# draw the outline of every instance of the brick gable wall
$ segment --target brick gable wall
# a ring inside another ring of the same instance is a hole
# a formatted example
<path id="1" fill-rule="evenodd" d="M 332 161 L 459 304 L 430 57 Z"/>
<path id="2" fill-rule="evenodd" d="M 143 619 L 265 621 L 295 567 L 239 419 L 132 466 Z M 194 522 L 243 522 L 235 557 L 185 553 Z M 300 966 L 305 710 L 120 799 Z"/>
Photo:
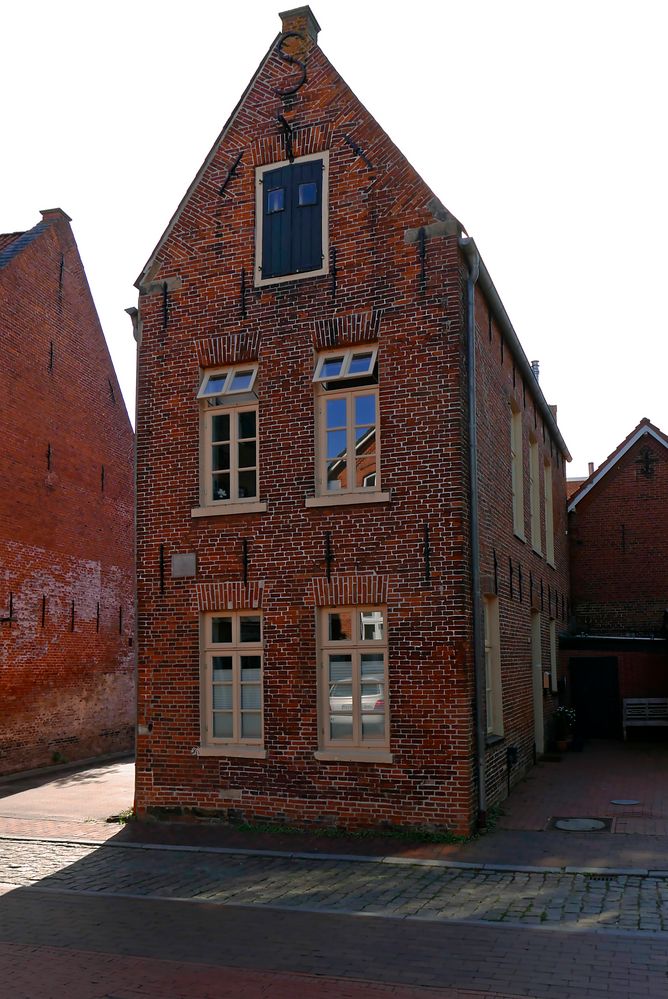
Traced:
<path id="1" fill-rule="evenodd" d="M 173 221 L 141 285 L 138 437 L 139 721 L 137 799 L 140 814 L 152 809 L 193 809 L 226 815 L 359 826 L 432 824 L 468 833 L 475 818 L 472 645 L 464 355 L 464 270 L 456 235 L 426 238 L 423 264 L 418 243 L 405 241 L 404 232 L 434 222 L 426 207 L 433 195 L 315 46 L 308 41 L 308 81 L 294 96 L 281 100 L 274 91 L 289 71 L 273 49 Z M 318 759 L 316 610 L 331 601 L 343 606 L 367 601 L 387 605 L 391 763 Z M 304 501 L 314 496 L 314 362 L 317 350 L 356 343 L 378 343 L 381 476 L 386 502 L 309 508 Z M 277 111 L 292 121 L 295 156 L 329 150 L 329 246 L 336 251 L 336 278 L 326 275 L 256 288 L 253 284 L 255 224 L 255 167 L 286 158 Z M 216 609 L 262 606 L 264 632 L 265 760 L 200 755 L 199 609 Z M 260 424 L 260 497 L 266 512 L 192 518 L 199 501 L 199 414 L 196 396 L 203 366 L 256 358 Z M 167 568 L 172 554 L 195 554 L 197 577 L 172 578 Z M 504 556 L 507 514 L 486 538 L 485 559 L 493 542 Z M 512 730 L 527 744 L 526 701 L 512 717 Z M 505 415 L 484 446 L 506 439 Z M 508 373 L 484 375 L 497 394 Z M 425 560 L 425 524 L 429 533 L 429 576 Z M 494 480 L 499 457 L 483 473 Z M 327 580 L 326 534 L 332 556 Z M 504 509 L 507 497 L 486 498 Z M 237 173 L 225 183 L 241 152 Z"/>
<path id="2" fill-rule="evenodd" d="M 47 764 L 58 758 L 78 759 L 131 748 L 133 705 L 133 435 L 72 233 L 62 212 L 45 213 L 44 230 L 0 270 L 0 313 L 2 317 L 3 364 L 0 373 L 3 445 L 0 463 L 0 616 L 7 616 L 11 598 L 14 621 L 0 624 L 0 658 L 3 722 L 0 738 L 0 774 Z"/>

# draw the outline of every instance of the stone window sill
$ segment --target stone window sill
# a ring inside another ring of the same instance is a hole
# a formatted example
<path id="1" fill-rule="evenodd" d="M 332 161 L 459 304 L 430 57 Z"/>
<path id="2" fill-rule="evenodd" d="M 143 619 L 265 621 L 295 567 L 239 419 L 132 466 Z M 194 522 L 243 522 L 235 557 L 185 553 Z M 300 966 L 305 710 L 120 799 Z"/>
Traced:
<path id="1" fill-rule="evenodd" d="M 257 513 L 266 512 L 267 506 L 266 502 L 253 501 L 251 502 L 243 502 L 197 507 L 191 509 L 191 517 L 195 518 L 215 516 L 227 516 L 251 513 Z"/>
<path id="2" fill-rule="evenodd" d="M 259 746 L 224 745 L 214 746 L 198 746 L 196 755 L 202 757 L 208 756 L 217 757 L 230 757 L 267 760 L 268 754 L 267 750 Z"/>
<path id="3" fill-rule="evenodd" d="M 389 764 L 393 763 L 393 754 L 386 750 L 371 750 L 350 748 L 350 750 L 343 747 L 339 749 L 318 750 L 313 754 L 316 760 L 328 762 L 348 762 L 371 763 L 382 763 Z"/>
<path id="4" fill-rule="evenodd" d="M 305 507 L 310 508 L 342 506 L 361 504 L 376 504 L 389 503 L 391 499 L 390 492 L 374 492 L 369 494 L 357 493 L 331 494 L 321 496 L 307 497 L 305 501 Z"/>

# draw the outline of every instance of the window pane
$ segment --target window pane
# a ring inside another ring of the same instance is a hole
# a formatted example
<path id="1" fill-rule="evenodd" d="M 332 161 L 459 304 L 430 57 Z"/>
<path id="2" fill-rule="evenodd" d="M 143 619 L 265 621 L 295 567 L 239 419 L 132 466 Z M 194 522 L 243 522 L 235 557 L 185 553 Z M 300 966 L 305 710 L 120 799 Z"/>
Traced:
<path id="1" fill-rule="evenodd" d="M 241 655 L 241 678 L 242 682 L 257 681 L 261 679 L 261 659 L 260 655 L 252 656 Z"/>
<path id="2" fill-rule="evenodd" d="M 363 709 L 367 711 L 383 710 L 384 705 L 382 685 L 376 682 L 365 682 L 361 684 L 362 704 Z"/>
<path id="3" fill-rule="evenodd" d="M 366 455 L 375 455 L 375 446 L 376 434 L 374 426 L 363 425 L 354 427 L 355 439 L 355 444 L 356 452 L 358 457 Z"/>
<path id="4" fill-rule="evenodd" d="M 209 376 L 202 394 L 204 396 L 216 395 L 222 392 L 228 376 L 228 372 L 224 372 L 220 374 Z"/>
<path id="5" fill-rule="evenodd" d="M 256 464 L 256 441 L 248 441 L 238 445 L 238 464 L 239 468 L 253 468 Z"/>
<path id="6" fill-rule="evenodd" d="M 317 205 L 317 184 L 313 182 L 299 184 L 298 197 L 299 206 Z"/>
<path id="7" fill-rule="evenodd" d="M 231 393 L 243 391 L 249 389 L 253 379 L 254 369 L 251 370 L 237 371 L 233 374 L 230 386 L 228 390 Z"/>
<path id="8" fill-rule="evenodd" d="M 358 488 L 375 488 L 375 473 L 371 471 L 375 468 L 375 455 L 372 454 L 356 461 L 356 474 L 355 483 Z"/>
<path id="9" fill-rule="evenodd" d="M 329 680 L 330 684 L 344 681 L 351 682 L 352 674 L 352 659 L 350 655 L 329 655 Z"/>
<path id="10" fill-rule="evenodd" d="M 371 352 L 365 353 L 353 354 L 348 372 L 349 375 L 370 373 L 373 354 Z"/>
<path id="11" fill-rule="evenodd" d="M 241 690 L 241 705 L 242 709 L 260 709 L 261 705 L 261 689 L 259 684 L 243 684 Z"/>
<path id="12" fill-rule="evenodd" d="M 256 477 L 255 471 L 244 471 L 239 473 L 239 498 L 245 498 L 253 497 L 257 496 Z"/>
<path id="13" fill-rule="evenodd" d="M 284 209 L 285 203 L 285 190 L 283 187 L 267 191 L 267 213 L 269 214 L 285 210 Z"/>
<path id="14" fill-rule="evenodd" d="M 214 737 L 221 738 L 232 738 L 233 734 L 233 718 L 231 713 L 222 713 L 216 712 L 213 716 L 213 731 Z"/>
<path id="15" fill-rule="evenodd" d="M 384 678 L 384 653 L 365 653 L 360 656 L 361 666 L 361 675 L 363 680 L 368 677 L 372 677 L 379 682 L 382 682 Z"/>
<path id="16" fill-rule="evenodd" d="M 328 637 L 330 641 L 345 640 L 351 640 L 353 636 L 352 627 L 352 614 L 348 611 L 342 611 L 328 614 Z"/>
<path id="17" fill-rule="evenodd" d="M 212 484 L 212 496 L 214 500 L 220 500 L 229 499 L 230 495 L 230 487 L 229 474 L 213 475 Z"/>
<path id="18" fill-rule="evenodd" d="M 229 444 L 217 444 L 212 447 L 212 469 L 215 471 L 228 470 L 230 466 L 230 448 Z"/>
<path id="19" fill-rule="evenodd" d="M 375 418 L 375 395 L 355 396 L 355 426 L 374 426 L 376 421 Z"/>
<path id="20" fill-rule="evenodd" d="M 320 377 L 325 378 L 332 378 L 340 375 L 344 359 L 342 355 L 335 357 L 329 357 L 324 359 L 321 368 Z"/>
<path id="21" fill-rule="evenodd" d="M 328 464 L 327 469 L 327 487 L 328 491 L 333 491 L 345 488 L 347 487 L 347 481 L 346 462 L 342 460 L 337 460 L 336 462 Z"/>
<path id="22" fill-rule="evenodd" d="M 261 735 L 261 713 L 256 713 L 244 712 L 241 716 L 241 734 L 243 738 L 255 739 L 259 739 Z"/>
<path id="23" fill-rule="evenodd" d="M 212 421 L 212 442 L 218 442 L 229 441 L 230 436 L 229 431 L 229 414 L 222 414 L 213 416 Z"/>
<path id="24" fill-rule="evenodd" d="M 223 682 L 232 683 L 232 658 L 228 656 L 213 656 L 213 682 Z"/>
<path id="25" fill-rule="evenodd" d="M 240 616 L 240 642 L 245 643 L 252 642 L 259 643 L 261 639 L 261 620 L 260 616 Z M 244 657 L 245 660 L 250 657 Z"/>
<path id="26" fill-rule="evenodd" d="M 239 439 L 251 439 L 256 437 L 256 413 L 253 409 L 252 411 L 243 411 L 238 414 L 238 435 Z"/>
<path id="27" fill-rule="evenodd" d="M 232 642 L 232 617 L 224 616 L 226 617 L 216 617 L 212 618 L 212 642 L 218 644 L 223 643 L 228 644 Z"/>
<path id="28" fill-rule="evenodd" d="M 329 430 L 345 428 L 347 423 L 346 416 L 346 398 L 326 399 L 326 428 Z"/>
<path id="29" fill-rule="evenodd" d="M 326 457 L 329 459 L 334 459 L 338 457 L 345 457 L 346 445 L 346 430 L 335 430 L 327 432 L 327 452 Z"/>
<path id="30" fill-rule="evenodd" d="M 213 705 L 214 709 L 232 709 L 232 684 L 214 684 L 213 689 Z"/>
<path id="31" fill-rule="evenodd" d="M 384 631 L 383 610 L 370 610 L 360 612 L 360 635 L 363 640 L 383 640 Z"/>
<path id="32" fill-rule="evenodd" d="M 383 740 L 385 736 L 385 716 L 381 713 L 376 714 L 362 714 L 362 737 L 364 741 Z"/>
<path id="33" fill-rule="evenodd" d="M 330 740 L 352 740 L 352 716 L 337 715 L 335 716 L 330 716 Z"/>

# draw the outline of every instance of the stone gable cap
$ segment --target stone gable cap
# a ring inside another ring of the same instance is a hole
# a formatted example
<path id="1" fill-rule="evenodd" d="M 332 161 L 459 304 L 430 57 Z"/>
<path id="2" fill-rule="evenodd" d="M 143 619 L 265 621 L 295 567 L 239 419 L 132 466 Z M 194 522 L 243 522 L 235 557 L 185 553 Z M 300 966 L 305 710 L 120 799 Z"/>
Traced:
<path id="1" fill-rule="evenodd" d="M 310 7 L 306 5 L 278 13 L 283 27 L 283 32 L 304 30 L 315 43 L 318 34 L 321 29 Z"/>

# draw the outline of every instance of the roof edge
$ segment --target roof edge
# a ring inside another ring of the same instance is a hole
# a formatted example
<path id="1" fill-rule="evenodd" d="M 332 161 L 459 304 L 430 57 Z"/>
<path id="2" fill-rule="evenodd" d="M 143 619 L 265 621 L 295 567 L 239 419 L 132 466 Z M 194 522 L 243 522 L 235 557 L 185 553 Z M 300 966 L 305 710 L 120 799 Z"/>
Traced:
<path id="1" fill-rule="evenodd" d="M 139 290 L 160 251 L 177 223 L 192 194 L 199 184 L 242 106 L 246 98 L 266 64 L 281 35 L 279 32 L 275 37 L 251 78 L 249 82 L 213 144 L 182 199 L 136 280 L 133 285 Z"/>
<path id="2" fill-rule="evenodd" d="M 568 513 L 572 512 L 580 502 L 642 437 L 648 434 L 668 450 L 668 440 L 659 429 L 652 424 L 649 419 L 644 418 L 632 432 L 584 482 L 569 502 L 567 508 Z"/>
<path id="3" fill-rule="evenodd" d="M 494 317 L 501 329 L 516 362 L 524 378 L 531 387 L 541 413 L 563 455 L 567 461 L 571 461 L 572 457 L 560 431 L 550 406 L 547 402 L 541 388 L 496 288 L 474 240 L 472 237 L 460 237 L 459 245 L 465 256 L 470 257 L 475 254 L 479 263 L 479 274 L 477 282 L 486 298 Z"/>

